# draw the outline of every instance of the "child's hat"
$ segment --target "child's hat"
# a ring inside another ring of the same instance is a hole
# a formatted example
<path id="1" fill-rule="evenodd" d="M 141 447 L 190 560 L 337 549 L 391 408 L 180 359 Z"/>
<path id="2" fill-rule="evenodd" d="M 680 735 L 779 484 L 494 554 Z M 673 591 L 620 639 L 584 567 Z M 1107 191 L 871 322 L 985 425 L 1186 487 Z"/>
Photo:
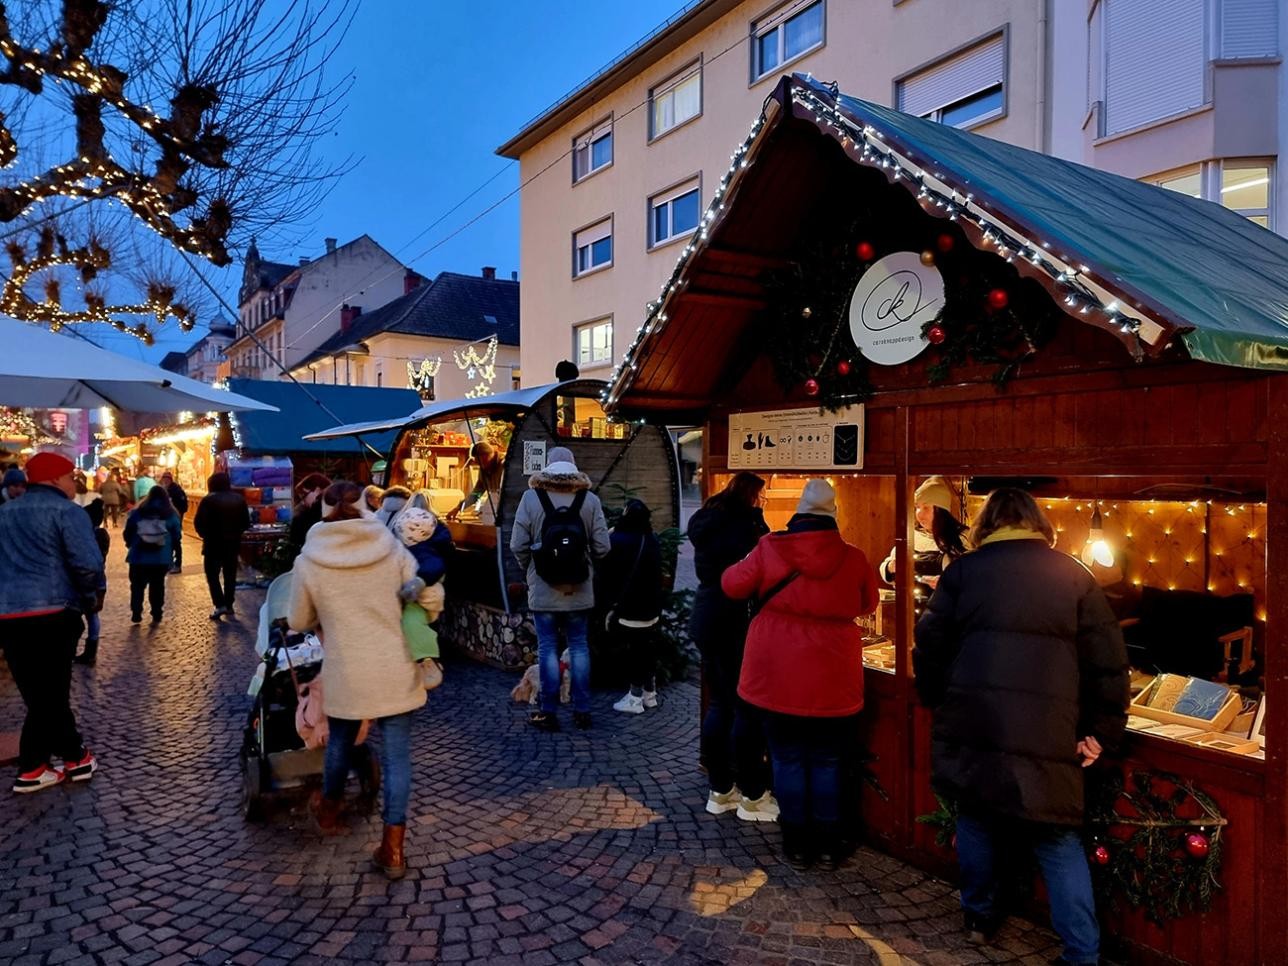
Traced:
<path id="1" fill-rule="evenodd" d="M 402 543 L 409 546 L 422 542 L 430 538 L 437 526 L 437 518 L 427 510 L 416 507 L 407 507 L 397 517 L 394 524 L 395 534 Z"/>

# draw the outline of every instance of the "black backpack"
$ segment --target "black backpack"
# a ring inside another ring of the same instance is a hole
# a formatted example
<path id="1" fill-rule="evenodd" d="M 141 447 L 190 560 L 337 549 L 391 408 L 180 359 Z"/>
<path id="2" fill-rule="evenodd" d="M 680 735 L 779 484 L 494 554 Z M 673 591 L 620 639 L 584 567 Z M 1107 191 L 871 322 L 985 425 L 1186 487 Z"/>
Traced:
<path id="1" fill-rule="evenodd" d="M 578 492 L 569 506 L 556 508 L 544 490 L 535 490 L 544 512 L 540 545 L 533 549 L 533 559 L 537 575 L 549 585 L 568 585 L 585 583 L 590 577 L 587 533 L 580 514 L 586 495 L 584 490 Z"/>

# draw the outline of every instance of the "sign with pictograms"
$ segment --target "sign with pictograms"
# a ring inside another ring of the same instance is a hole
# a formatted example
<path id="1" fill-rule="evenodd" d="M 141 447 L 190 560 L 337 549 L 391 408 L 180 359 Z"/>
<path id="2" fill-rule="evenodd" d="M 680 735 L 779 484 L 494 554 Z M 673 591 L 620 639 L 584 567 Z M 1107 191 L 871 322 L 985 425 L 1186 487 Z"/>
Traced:
<path id="1" fill-rule="evenodd" d="M 728 467 L 732 470 L 822 470 L 861 469 L 863 464 L 864 406 L 852 405 L 834 413 L 814 407 L 730 414 L 729 420 Z"/>

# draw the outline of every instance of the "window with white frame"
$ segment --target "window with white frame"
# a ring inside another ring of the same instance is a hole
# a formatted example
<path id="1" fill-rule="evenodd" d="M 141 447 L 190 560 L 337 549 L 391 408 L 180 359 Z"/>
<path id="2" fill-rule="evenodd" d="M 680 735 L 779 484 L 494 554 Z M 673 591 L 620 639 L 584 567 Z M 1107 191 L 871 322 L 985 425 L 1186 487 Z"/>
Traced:
<path id="1" fill-rule="evenodd" d="M 699 179 L 695 178 L 654 196 L 649 201 L 649 247 L 656 246 L 692 233 L 698 226 L 701 215 Z"/>
<path id="2" fill-rule="evenodd" d="M 650 91 L 649 95 L 650 111 L 650 140 L 659 137 L 674 128 L 700 115 L 702 110 L 702 66 L 700 62 L 694 62 Z"/>
<path id="3" fill-rule="evenodd" d="M 1201 107 L 1207 100 L 1207 0 L 1100 0 L 1100 18 L 1104 113 L 1101 135 L 1118 134 Z"/>
<path id="4" fill-rule="evenodd" d="M 611 317 L 579 325 L 575 329 L 575 349 L 578 366 L 583 368 L 611 364 L 613 357 L 613 323 Z"/>
<path id="5" fill-rule="evenodd" d="M 752 79 L 757 80 L 780 69 L 789 62 L 823 45 L 825 41 L 825 0 L 794 0 L 752 24 Z"/>
<path id="6" fill-rule="evenodd" d="M 1199 164 L 1148 179 L 1152 183 L 1194 197 L 1219 203 L 1263 227 L 1271 228 L 1273 164 L 1267 159 L 1226 159 Z"/>
<path id="7" fill-rule="evenodd" d="M 1220 34 L 1219 47 L 1221 59 L 1250 59 L 1275 57 L 1278 53 L 1278 0 L 1220 0 L 1220 16 L 1218 22 Z"/>
<path id="8" fill-rule="evenodd" d="M 577 182 L 611 164 L 613 160 L 613 120 L 609 118 L 574 139 L 572 154 L 573 164 L 573 181 Z"/>
<path id="9" fill-rule="evenodd" d="M 960 128 L 969 128 L 1004 115 L 1006 108 L 1005 84 L 1007 47 L 1005 34 L 1000 32 L 971 46 L 895 80 L 896 105 L 901 111 Z"/>
<path id="10" fill-rule="evenodd" d="M 612 218 L 610 217 L 573 234 L 573 273 L 574 277 L 611 265 L 613 256 Z"/>

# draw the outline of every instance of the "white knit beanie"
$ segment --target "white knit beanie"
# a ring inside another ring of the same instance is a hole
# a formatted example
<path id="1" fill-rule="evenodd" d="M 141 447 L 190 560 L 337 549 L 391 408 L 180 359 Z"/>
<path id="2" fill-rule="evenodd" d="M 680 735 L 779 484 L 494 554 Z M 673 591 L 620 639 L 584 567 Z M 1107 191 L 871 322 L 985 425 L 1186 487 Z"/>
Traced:
<path id="1" fill-rule="evenodd" d="M 834 489 L 825 479 L 813 478 L 806 483 L 796 510 L 797 514 L 811 514 L 835 518 L 838 514 Z"/>

